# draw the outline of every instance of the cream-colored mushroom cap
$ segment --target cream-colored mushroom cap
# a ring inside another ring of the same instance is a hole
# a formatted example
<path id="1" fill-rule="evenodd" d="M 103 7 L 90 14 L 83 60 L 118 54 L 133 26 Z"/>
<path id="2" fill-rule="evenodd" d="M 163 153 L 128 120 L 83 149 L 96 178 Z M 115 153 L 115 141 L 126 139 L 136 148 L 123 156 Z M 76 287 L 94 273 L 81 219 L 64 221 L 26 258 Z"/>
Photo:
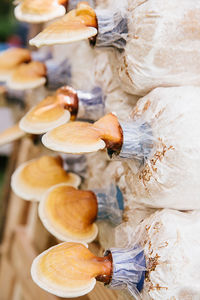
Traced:
<path id="1" fill-rule="evenodd" d="M 46 156 L 42 156 L 42 157 L 29 161 L 21 165 L 17 168 L 12 176 L 11 181 L 11 186 L 13 190 L 17 195 L 25 200 L 36 201 L 40 201 L 47 190 L 51 187 L 55 185 L 60 183 L 64 183 L 74 187 L 78 187 L 81 181 L 79 176 L 73 173 L 68 173 L 63 169 L 62 164 L 62 159 L 59 157 Z"/>
<path id="2" fill-rule="evenodd" d="M 66 110 L 60 105 L 56 105 L 56 101 L 55 96 L 48 96 L 42 101 L 37 105 L 32 108 L 21 120 L 19 124 L 21 129 L 22 129 L 26 132 L 36 134 L 41 134 L 46 132 L 60 125 L 67 123 L 70 119 L 70 112 Z"/>
<path id="3" fill-rule="evenodd" d="M 67 123 L 71 119 L 75 119 L 78 111 L 78 98 L 76 92 L 72 88 L 67 86 L 63 86 L 56 91 L 54 95 L 47 97 L 38 104 L 31 109 L 21 120 L 19 124 L 21 129 L 22 129 L 26 132 L 36 134 L 41 134 L 46 132 L 58 126 Z"/>
<path id="4" fill-rule="evenodd" d="M 65 241 L 84 242 L 88 243 L 93 241 L 96 237 L 98 233 L 98 227 L 94 222 L 97 217 L 98 206 L 96 197 L 93 192 L 89 191 L 78 190 L 65 184 L 59 184 L 49 189 L 45 194 L 39 205 L 39 215 L 42 222 L 46 229 L 61 241 Z"/>
<path id="5" fill-rule="evenodd" d="M 78 243 L 62 243 L 47 250 L 38 256 L 33 262 L 31 269 L 31 274 L 34 281 L 37 284 L 43 289 L 60 297 L 64 297 L 68 298 L 81 296 L 90 292 L 94 287 L 96 283 L 95 277 L 110 273 L 111 269 L 111 263 L 107 261 L 107 262 L 102 258 L 97 257 L 89 251 L 85 245 Z"/>
<path id="6" fill-rule="evenodd" d="M 122 139 L 122 135 L 121 128 L 119 124 L 116 116 L 112 114 L 108 114 L 93 124 L 85 122 L 76 122 L 65 124 L 54 129 L 45 134 L 42 139 L 43 144 L 48 148 L 53 150 L 62 152 L 67 153 L 75 153 L 73 154 L 94 152 L 107 147 L 121 147 Z"/>
<path id="7" fill-rule="evenodd" d="M 13 48 L 9 49 L 0 53 L 0 81 L 6 81 L 10 76 L 15 69 L 22 63 L 31 61 L 31 55 L 29 50 L 21 48 Z"/>
<path id="8" fill-rule="evenodd" d="M 46 22 L 55 18 L 60 17 L 64 15 L 66 11 L 63 5 L 61 5 L 55 0 L 42 0 L 44 1 L 38 0 L 23 0 L 18 4 L 14 11 L 15 17 L 19 20 L 23 22 L 34 23 L 39 23 Z"/>
<path id="9" fill-rule="evenodd" d="M 77 9 L 72 10 L 63 17 L 48 26 L 40 33 L 34 38 L 29 41 L 30 45 L 34 46 L 39 47 L 46 45 L 64 44 L 82 40 L 90 38 L 97 35 L 97 31 L 96 27 L 97 27 L 96 15 L 93 9 L 85 2 L 82 2 L 77 5 Z"/>
<path id="10" fill-rule="evenodd" d="M 7 82 L 8 87 L 15 90 L 23 90 L 35 88 L 44 85 L 46 82 L 46 68 L 44 64 L 40 62 L 34 61 L 27 64 L 22 64 L 18 67 L 15 70 L 9 78 Z"/>
<path id="11" fill-rule="evenodd" d="M 0 132 L 0 146 L 14 141 L 23 137 L 27 134 L 26 133 L 20 129 L 18 124 L 15 125 L 7 129 L 2 132 Z"/>

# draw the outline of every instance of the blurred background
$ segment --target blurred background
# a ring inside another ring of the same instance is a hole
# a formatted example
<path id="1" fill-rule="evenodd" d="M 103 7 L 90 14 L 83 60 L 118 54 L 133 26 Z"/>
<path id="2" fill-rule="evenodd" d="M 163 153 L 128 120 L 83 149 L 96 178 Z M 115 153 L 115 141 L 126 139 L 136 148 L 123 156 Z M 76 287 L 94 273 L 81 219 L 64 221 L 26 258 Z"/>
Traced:
<path id="1" fill-rule="evenodd" d="M 25 47 L 27 42 L 27 36 L 29 28 L 28 25 L 29 24 L 18 22 L 14 16 L 13 11 L 13 5 L 12 1 L 6 0 L 0 0 L 0 52 L 11 47 Z M 7 99 L 5 102 L 5 99 L 1 99 L 0 104 L 0 132 L 7 128 L 12 126 L 15 121 L 15 114 L 22 108 L 21 103 L 13 99 Z M 0 241 L 2 238 L 3 223 L 5 216 L 6 203 L 3 203 L 2 190 L 5 178 L 5 171 L 8 164 L 8 158 L 10 155 L 12 150 L 11 145 L 7 145 L 0 148 Z"/>

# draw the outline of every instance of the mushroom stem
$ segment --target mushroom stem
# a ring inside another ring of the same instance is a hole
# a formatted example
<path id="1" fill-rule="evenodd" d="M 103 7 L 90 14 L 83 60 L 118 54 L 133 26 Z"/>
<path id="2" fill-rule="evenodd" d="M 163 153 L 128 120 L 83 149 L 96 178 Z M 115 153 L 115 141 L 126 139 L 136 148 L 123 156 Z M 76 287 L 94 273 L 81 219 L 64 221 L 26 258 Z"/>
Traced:
<path id="1" fill-rule="evenodd" d="M 105 284 L 109 284 L 111 280 L 112 276 L 112 256 L 110 252 L 109 254 L 103 257 L 96 257 L 95 260 L 97 262 L 100 264 L 99 270 L 99 274 L 96 276 L 96 280 L 104 283 Z"/>
<path id="2" fill-rule="evenodd" d="M 117 117 L 113 114 L 109 113 L 94 123 L 93 127 L 99 131 L 100 131 L 101 138 L 105 143 L 109 154 L 115 153 L 119 153 L 122 147 L 123 143 L 123 132 Z"/>
<path id="3" fill-rule="evenodd" d="M 71 120 L 75 120 L 78 113 L 79 101 L 76 91 L 72 88 L 68 86 L 64 86 L 57 90 L 56 95 L 57 98 L 59 103 L 60 104 L 64 105 L 64 109 L 66 109 L 70 112 L 71 116 Z"/>

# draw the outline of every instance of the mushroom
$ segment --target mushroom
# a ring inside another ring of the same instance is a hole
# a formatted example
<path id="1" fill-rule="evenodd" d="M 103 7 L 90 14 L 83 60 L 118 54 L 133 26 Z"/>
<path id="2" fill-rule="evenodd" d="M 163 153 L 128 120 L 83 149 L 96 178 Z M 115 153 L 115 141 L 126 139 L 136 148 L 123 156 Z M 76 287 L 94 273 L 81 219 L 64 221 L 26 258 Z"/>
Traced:
<path id="1" fill-rule="evenodd" d="M 31 54 L 29 50 L 21 48 L 10 48 L 10 49 L 3 51 L 0 54 L 0 81 L 5 81 L 11 76 L 13 72 L 20 64 L 29 62 L 30 60 L 31 62 Z"/>
<path id="2" fill-rule="evenodd" d="M 97 220 L 110 220 L 115 225 L 122 223 L 122 211 L 119 206 L 117 196 L 116 187 L 109 190 L 91 191 L 78 190 L 75 188 L 65 184 L 61 183 L 50 188 L 45 194 L 39 205 L 39 216 L 45 228 L 57 238 L 62 241 L 84 242 L 88 243 L 93 241 L 96 237 L 98 232 L 98 227 L 94 222 Z"/>
<path id="3" fill-rule="evenodd" d="M 85 93 L 82 91 L 76 91 L 72 88 L 68 86 L 63 86 L 65 87 L 60 88 L 51 96 L 47 97 L 34 107 L 21 119 L 20 124 L 20 128 L 26 132 L 31 133 L 37 134 L 41 134 L 46 132 L 60 125 L 67 123 L 71 119 L 72 122 L 77 116 L 83 118 L 94 118 L 101 113 L 103 114 L 104 108 L 104 103 L 102 95 L 98 91 L 94 90 L 94 93 Z"/>
<path id="4" fill-rule="evenodd" d="M 44 85 L 46 81 L 46 69 L 45 65 L 41 62 L 35 61 L 33 61 L 27 64 L 22 64 L 16 68 L 9 78 L 7 82 L 8 88 L 16 90 L 23 90 L 35 88 Z"/>
<path id="5" fill-rule="evenodd" d="M 12 176 L 11 181 L 11 186 L 16 195 L 26 200 L 35 201 L 40 201 L 45 193 L 50 187 L 60 183 L 64 183 L 70 186 L 78 187 L 81 181 L 79 176 L 73 173 L 68 173 L 63 169 L 62 164 L 63 163 L 61 157 L 43 156 L 42 157 L 29 161 L 19 166 L 15 171 Z"/>
<path id="6" fill-rule="evenodd" d="M 18 2 L 16 8 L 14 9 L 14 13 L 17 19 L 23 22 L 34 23 L 40 23 L 49 21 L 58 17 L 60 17 L 64 15 L 66 11 L 64 6 L 61 4 L 67 1 L 59 0 L 43 0 L 42 2 L 39 0 L 24 0 Z"/>
<path id="7" fill-rule="evenodd" d="M 31 274 L 35 283 L 45 290 L 58 296 L 68 298 L 81 296 L 90 292 L 94 287 L 96 283 L 96 280 L 104 283 L 112 288 L 119 288 L 123 289 L 127 287 L 138 295 L 143 286 L 146 267 L 145 266 L 145 259 L 143 251 L 140 247 L 135 246 L 131 248 L 123 249 L 110 249 L 106 251 L 104 257 L 97 257 L 86 248 L 86 245 L 78 243 L 62 243 L 47 250 L 38 256 L 33 262 L 31 269 Z"/>
<path id="8" fill-rule="evenodd" d="M 121 127 L 116 116 L 110 113 L 103 117 L 98 121 L 92 124 L 85 122 L 77 122 L 65 124 L 58 127 L 50 131 L 43 136 L 42 141 L 45 146 L 55 151 L 58 151 L 66 153 L 72 153 L 76 154 L 94 152 L 107 147 L 119 153 L 122 145 L 123 136 Z"/>
<path id="9" fill-rule="evenodd" d="M 49 25 L 40 33 L 34 38 L 30 41 L 30 45 L 33 45 L 39 47 L 46 45 L 63 44 L 82 40 L 93 37 L 97 34 L 97 24 L 95 11 L 85 2 L 81 2 L 77 4 L 77 9 L 72 10 L 63 17 Z"/>
<path id="10" fill-rule="evenodd" d="M 20 129 L 19 124 L 17 124 L 7 129 L 2 132 L 0 132 L 0 146 L 14 141 L 20 139 L 26 135 L 26 133 L 22 130 Z"/>
<path id="11" fill-rule="evenodd" d="M 96 151 L 107 147 L 108 153 L 116 159 L 122 160 L 125 168 L 126 182 L 131 192 L 134 196 L 133 202 L 155 208 L 172 208 L 181 210 L 200 209 L 200 203 L 199 199 L 200 189 L 199 182 L 200 178 L 199 174 L 200 160 L 200 144 L 199 133 L 200 121 L 199 117 L 200 111 L 200 87 L 185 87 L 163 88 L 157 88 L 139 100 L 132 113 L 132 117 L 125 122 L 119 122 L 117 117 L 110 113 L 93 124 L 81 122 L 68 123 L 60 126 L 45 134 L 42 139 L 43 144 L 52 150 L 70 153 L 79 153 Z"/>

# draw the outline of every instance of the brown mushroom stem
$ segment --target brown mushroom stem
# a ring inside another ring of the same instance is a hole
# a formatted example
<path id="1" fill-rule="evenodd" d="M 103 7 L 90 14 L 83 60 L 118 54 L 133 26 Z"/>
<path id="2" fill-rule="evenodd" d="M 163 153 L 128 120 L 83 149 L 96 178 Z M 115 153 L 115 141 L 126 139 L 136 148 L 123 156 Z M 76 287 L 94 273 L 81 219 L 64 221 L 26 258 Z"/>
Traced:
<path id="1" fill-rule="evenodd" d="M 104 141 L 109 152 L 112 152 L 119 153 L 122 147 L 123 143 L 123 132 L 118 120 L 118 118 L 113 114 L 111 113 L 106 115 L 93 124 L 94 128 L 95 128 L 101 132 L 101 137 Z"/>
<path id="2" fill-rule="evenodd" d="M 57 90 L 56 95 L 60 104 L 61 102 L 63 106 L 64 104 L 64 109 L 66 109 L 70 112 L 71 116 L 71 120 L 75 120 L 78 113 L 79 101 L 77 94 L 77 92 L 72 88 L 68 86 L 64 86 Z"/>
<path id="3" fill-rule="evenodd" d="M 75 120 L 78 113 L 79 101 L 76 91 L 72 88 L 67 86 L 64 86 L 57 90 L 55 97 L 56 100 L 55 101 L 51 103 L 38 108 L 38 109 L 35 110 L 34 114 L 38 116 L 42 114 L 47 111 L 52 110 L 52 109 L 58 107 L 56 106 L 60 106 L 69 111 L 71 115 L 71 121 Z"/>
<path id="4" fill-rule="evenodd" d="M 101 273 L 96 276 L 96 280 L 104 283 L 105 284 L 109 284 L 111 280 L 112 276 L 112 256 L 110 252 L 107 256 L 103 257 L 97 257 L 96 259 L 101 265 Z"/>

